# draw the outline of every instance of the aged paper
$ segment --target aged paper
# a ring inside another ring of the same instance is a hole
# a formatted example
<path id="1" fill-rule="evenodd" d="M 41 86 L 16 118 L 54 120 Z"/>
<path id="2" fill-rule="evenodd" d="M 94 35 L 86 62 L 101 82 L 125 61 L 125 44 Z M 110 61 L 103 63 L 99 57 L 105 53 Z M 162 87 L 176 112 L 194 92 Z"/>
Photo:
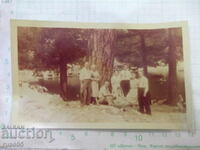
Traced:
<path id="1" fill-rule="evenodd" d="M 187 25 L 187 22 L 180 22 L 156 24 L 116 24 L 57 22 L 13 20 L 11 22 L 12 40 L 12 64 L 13 86 L 13 108 L 12 123 L 37 127 L 62 128 L 114 129 L 193 129 L 191 86 L 190 77 L 190 67 Z"/>

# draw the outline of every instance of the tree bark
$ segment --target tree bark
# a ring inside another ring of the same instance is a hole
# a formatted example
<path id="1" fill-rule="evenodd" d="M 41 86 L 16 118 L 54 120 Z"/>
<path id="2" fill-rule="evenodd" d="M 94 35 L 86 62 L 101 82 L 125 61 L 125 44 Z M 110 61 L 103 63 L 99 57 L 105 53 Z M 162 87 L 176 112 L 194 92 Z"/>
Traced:
<path id="1" fill-rule="evenodd" d="M 146 56 L 147 54 L 145 40 L 145 36 L 144 38 L 145 34 L 144 36 L 145 32 L 141 31 L 140 33 L 141 45 L 141 52 L 143 64 L 144 74 L 147 76 L 148 75 L 147 64 Z"/>
<path id="2" fill-rule="evenodd" d="M 97 30 L 93 30 L 93 32 L 91 33 L 89 41 L 88 46 L 90 50 L 91 55 L 89 58 L 89 63 L 91 64 L 95 64 L 101 76 L 101 78 L 100 83 L 103 84 L 106 80 L 110 80 L 110 79 L 112 75 L 114 59 L 113 51 L 115 38 L 115 32 L 114 30 L 106 29 L 101 29 Z"/>
<path id="3" fill-rule="evenodd" d="M 60 93 L 62 98 L 65 100 L 67 100 L 67 71 L 66 62 L 63 56 L 62 55 L 61 53 L 60 55 L 60 81 L 61 93 Z"/>
<path id="4" fill-rule="evenodd" d="M 176 73 L 177 71 L 176 66 L 177 68 L 176 55 L 176 48 L 174 34 L 173 35 L 174 29 L 168 29 L 169 39 L 169 44 L 168 61 L 168 70 L 169 68 L 168 75 L 168 95 L 167 104 L 172 105 L 176 105 L 177 101 L 178 94 L 177 89 L 177 73 Z"/>

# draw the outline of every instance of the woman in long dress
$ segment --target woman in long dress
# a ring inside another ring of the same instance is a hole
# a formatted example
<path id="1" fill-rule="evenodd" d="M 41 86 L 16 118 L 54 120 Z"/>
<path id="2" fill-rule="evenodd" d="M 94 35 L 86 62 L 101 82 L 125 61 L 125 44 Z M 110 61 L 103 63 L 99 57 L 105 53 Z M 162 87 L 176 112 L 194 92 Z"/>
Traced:
<path id="1" fill-rule="evenodd" d="M 127 95 L 127 100 L 128 100 L 130 104 L 135 104 L 133 105 L 138 104 L 138 99 L 137 101 L 138 97 L 137 94 L 138 96 L 138 79 L 136 78 L 136 74 L 134 73 L 132 73 L 132 76 L 130 82 L 130 90 L 128 94 Z"/>
<path id="2" fill-rule="evenodd" d="M 114 106 L 118 108 L 120 108 L 125 109 L 123 108 L 129 105 L 129 103 L 126 99 L 124 95 L 123 91 L 120 84 L 121 80 L 121 77 L 119 71 L 116 70 L 113 75 L 111 79 L 112 89 L 112 95 L 114 96 L 113 105 Z"/>
<path id="3" fill-rule="evenodd" d="M 91 68 L 91 81 L 92 79 L 91 86 L 92 91 L 91 98 L 91 102 L 94 103 L 97 101 L 97 98 L 99 94 L 99 84 L 100 76 L 98 71 L 97 70 L 95 65 L 92 65 Z"/>

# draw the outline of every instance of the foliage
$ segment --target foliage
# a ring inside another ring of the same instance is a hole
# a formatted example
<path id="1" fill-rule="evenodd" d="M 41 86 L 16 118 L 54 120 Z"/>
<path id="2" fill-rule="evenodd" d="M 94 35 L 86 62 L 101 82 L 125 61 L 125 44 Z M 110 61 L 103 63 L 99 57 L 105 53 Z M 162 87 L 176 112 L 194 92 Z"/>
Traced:
<path id="1" fill-rule="evenodd" d="M 150 66 L 156 66 L 160 64 L 160 62 L 167 64 L 168 62 L 168 51 L 169 47 L 168 36 L 168 30 L 166 29 L 155 29 L 153 30 L 128 30 L 128 34 L 126 31 L 125 33 L 120 35 L 119 40 L 117 41 L 115 54 L 117 58 L 120 62 L 128 63 L 131 65 L 140 66 L 140 68 L 143 64 L 142 54 L 143 52 L 141 42 L 141 36 L 144 36 L 145 42 L 145 49 L 147 65 Z M 181 60 L 183 59 L 182 46 L 182 42 L 181 29 L 179 28 L 175 31 L 175 35 L 176 42 L 175 40 L 177 51 L 176 55 L 177 60 Z"/>
<path id="2" fill-rule="evenodd" d="M 19 59 L 19 63 L 21 67 L 21 68 L 34 69 L 32 68 L 43 69 L 48 69 L 57 67 L 60 63 L 60 57 L 64 57 L 64 59 L 66 63 L 70 63 L 86 55 L 87 55 L 87 35 L 84 30 L 78 29 L 69 29 L 71 30 L 64 28 L 31 28 L 21 27 L 18 29 Z M 32 56 L 32 58 L 29 57 L 30 53 Z"/>

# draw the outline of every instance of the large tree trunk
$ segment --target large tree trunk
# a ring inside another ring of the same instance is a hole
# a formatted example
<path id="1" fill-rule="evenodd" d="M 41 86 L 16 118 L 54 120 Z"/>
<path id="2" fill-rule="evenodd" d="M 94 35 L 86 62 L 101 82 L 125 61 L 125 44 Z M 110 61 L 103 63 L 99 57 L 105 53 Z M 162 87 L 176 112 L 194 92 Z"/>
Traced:
<path id="1" fill-rule="evenodd" d="M 101 78 L 100 83 L 103 84 L 106 80 L 110 80 L 112 73 L 113 70 L 114 56 L 112 51 L 114 47 L 115 36 L 115 32 L 114 30 L 106 29 L 101 29 L 97 30 L 93 30 L 88 41 L 88 46 L 90 50 L 90 54 L 89 61 L 90 64 L 95 64 L 101 76 Z"/>
<path id="2" fill-rule="evenodd" d="M 61 97 L 65 100 L 67 100 L 67 71 L 66 62 L 63 56 L 62 55 L 61 53 L 60 58 L 60 81 L 61 93 Z"/>
<path id="3" fill-rule="evenodd" d="M 169 34 L 169 44 L 168 61 L 168 70 L 169 68 L 168 77 L 168 95 L 167 104 L 172 105 L 176 105 L 177 101 L 178 92 L 177 91 L 177 75 L 176 71 L 177 73 L 176 67 L 177 63 L 176 65 L 176 48 L 174 34 L 173 35 L 174 29 L 170 29 L 168 30 Z"/>
<path id="4" fill-rule="evenodd" d="M 140 33 L 141 45 L 141 52 L 143 64 L 144 74 L 147 76 L 148 75 L 147 64 L 146 56 L 147 54 L 145 40 L 145 34 L 144 36 L 145 32 L 141 31 Z"/>

